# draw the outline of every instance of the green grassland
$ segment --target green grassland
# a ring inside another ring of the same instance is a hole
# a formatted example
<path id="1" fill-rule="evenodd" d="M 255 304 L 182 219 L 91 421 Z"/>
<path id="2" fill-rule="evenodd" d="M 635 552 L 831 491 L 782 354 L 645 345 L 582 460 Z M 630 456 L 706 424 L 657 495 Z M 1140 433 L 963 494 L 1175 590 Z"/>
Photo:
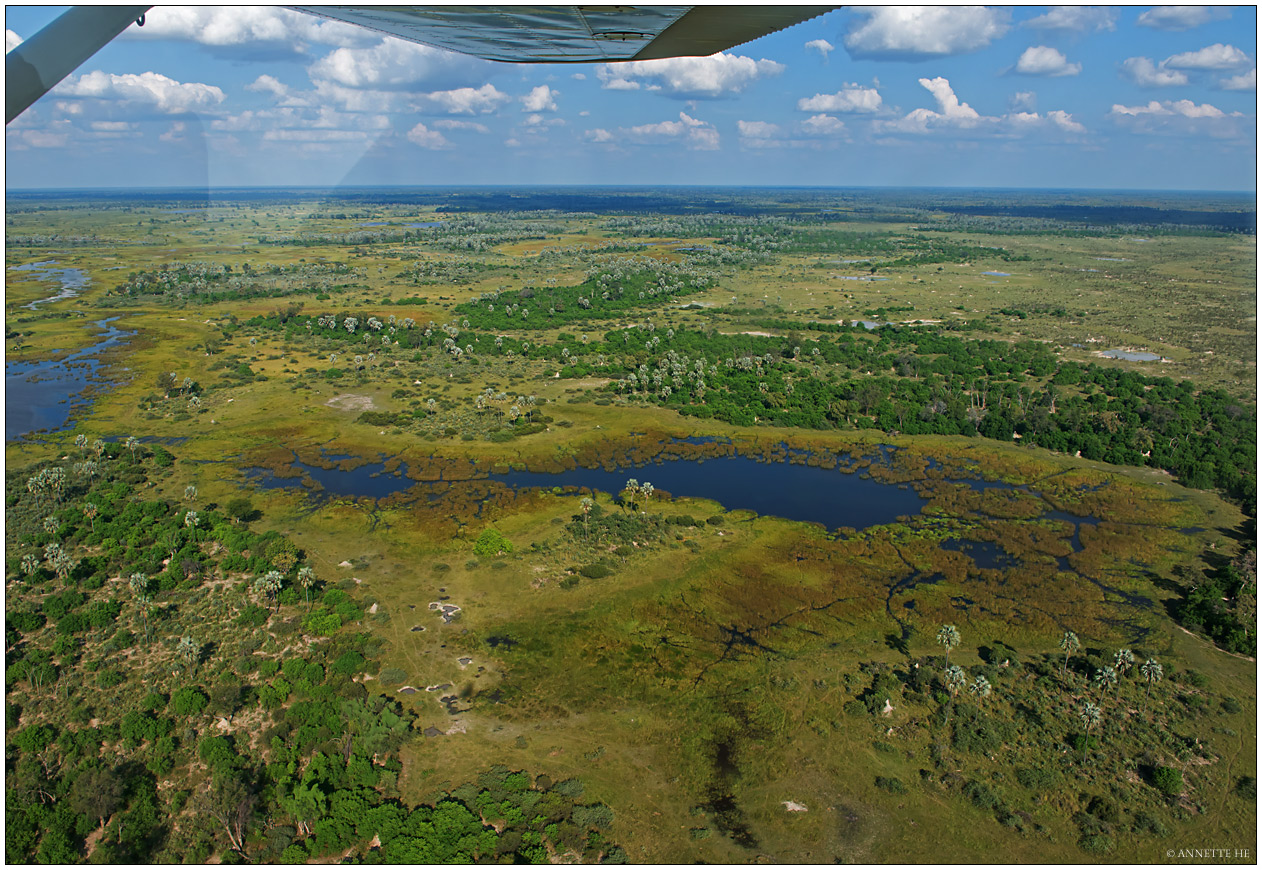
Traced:
<path id="1" fill-rule="evenodd" d="M 1158 226 L 1034 232 L 995 222 L 950 223 L 929 208 L 896 223 L 846 211 L 716 215 L 456 212 L 394 202 L 220 202 L 191 214 L 134 202 L 10 206 L 6 266 L 49 260 L 86 271 L 93 283 L 78 298 L 23 309 L 55 291 L 28 273 L 6 272 L 6 360 L 52 358 L 92 342 L 90 323 L 108 317 L 135 335 L 108 357 L 111 386 L 69 430 L 8 443 L 7 612 L 38 612 L 51 595 L 82 588 L 84 613 L 117 598 L 132 554 L 100 562 L 101 583 L 21 566 L 22 556 L 59 539 L 82 560 L 105 559 L 74 490 L 57 533 L 46 531 L 25 482 L 37 467 L 83 461 L 73 439 L 108 440 L 111 472 L 132 481 L 136 497 L 212 517 L 248 491 L 257 511 L 240 562 L 221 563 L 237 526 L 221 516 L 214 536 L 187 542 L 213 567 L 156 591 L 163 654 L 135 640 L 148 625 L 135 608 L 85 635 L 48 624 L 10 636 L 8 664 L 55 662 L 54 683 L 8 680 L 8 769 L 64 798 L 84 771 L 132 758 L 148 765 L 156 743 L 40 749 L 26 736 L 45 723 L 78 735 L 140 705 L 145 686 L 174 694 L 194 676 L 169 665 L 181 633 L 212 645 L 194 675 L 221 708 L 215 685 L 248 687 L 228 716 L 237 762 L 194 750 L 221 728 L 215 716 L 190 717 L 152 785 L 167 845 L 132 843 L 123 832 L 141 797 L 103 821 L 78 808 L 67 843 L 37 833 L 9 850 L 9 860 L 360 857 L 746 862 L 1164 861 L 1167 849 L 1195 843 L 1256 850 L 1256 628 L 1227 642 L 1201 616 L 1184 629 L 1191 591 L 1234 565 L 1220 624 L 1254 626 L 1256 237 Z M 615 493 L 510 489 L 484 472 L 615 466 L 652 482 L 654 460 L 732 455 L 824 465 L 915 490 L 928 500 L 919 514 L 865 529 L 827 529 L 659 492 L 630 506 Z M 437 846 L 342 828 L 308 832 L 284 790 L 340 737 L 290 752 L 246 734 L 272 727 L 318 692 L 358 701 L 385 694 L 404 727 L 372 765 L 372 786 L 329 777 L 325 791 L 370 787 L 369 801 L 432 808 L 452 794 L 471 809 L 468 852 L 423 852 Z M 329 468 L 384 462 L 418 488 L 380 500 L 250 487 L 243 468 L 292 476 L 294 459 Z M 218 796 L 250 769 L 259 798 L 239 837 L 195 823 L 190 795 Z M 330 673 L 327 684 L 282 690 L 239 651 L 258 659 L 304 656 Z M 476 839 L 517 808 L 474 802 L 480 793 L 564 808 L 490 845 Z M 335 595 L 317 614 L 342 606 L 340 635 L 315 632 L 296 573 L 303 564 Z M 935 366 L 955 351 L 908 351 L 916 335 L 990 349 L 975 373 Z M 985 694 L 948 684 L 938 630 L 949 623 L 962 637 L 948 655 Z M 121 648 L 135 674 L 94 701 L 94 679 Z M 260 613 L 251 583 L 269 567 L 285 575 L 274 613 Z M 811 426 L 781 425 L 817 386 L 833 391 Z M 1054 452 L 1031 444 L 1055 427 L 1103 446 Z M 758 403 L 760 417 L 711 415 L 726 395 Z M 1136 662 L 1113 687 L 1094 681 L 1128 647 Z M 669 365 L 705 353 L 698 393 Z M 1152 364 L 1105 359 L 1098 351 L 1121 347 L 1160 355 Z M 650 390 L 626 390 L 628 372 L 652 373 L 665 373 Z M 831 331 L 855 319 L 895 323 L 899 329 Z M 1079 381 L 1091 365 L 1139 379 Z M 911 421 L 954 420 L 934 434 L 907 434 Z M 1148 686 L 1138 665 L 1160 661 L 1165 679 Z M 546 777 L 529 788 L 503 777 L 518 769 Z M 1008 557 L 996 568 L 970 556 L 989 547 Z M 155 439 L 135 452 L 121 449 L 128 435 Z M 1067 659 L 1059 646 L 1067 631 L 1082 641 Z M 577 778 L 581 799 L 549 790 Z M 1080 718 L 1088 702 L 1104 711 L 1098 724 Z M 1095 522 L 1043 519 L 1048 509 Z M 1006 413 L 1002 434 L 983 426 Z"/>

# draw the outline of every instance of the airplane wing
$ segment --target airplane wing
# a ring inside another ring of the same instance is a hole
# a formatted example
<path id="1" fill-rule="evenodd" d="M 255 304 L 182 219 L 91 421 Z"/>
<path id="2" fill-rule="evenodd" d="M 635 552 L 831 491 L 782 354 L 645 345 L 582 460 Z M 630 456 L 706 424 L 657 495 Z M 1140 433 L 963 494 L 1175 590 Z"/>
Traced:
<path id="1" fill-rule="evenodd" d="M 770 6 L 292 6 L 287 8 L 367 28 L 402 39 L 498 61 L 520 63 L 576 63 L 634 61 L 684 56 L 707 56 L 785 28 L 837 8 L 832 6 Z M 75 6 L 6 55 L 6 125 L 135 21 L 142 25 L 147 6 Z"/>
<path id="2" fill-rule="evenodd" d="M 837 8 L 829 6 L 513 6 L 424 6 L 402 7 L 360 6 L 291 6 L 287 8 L 361 26 L 410 41 L 502 62 L 565 63 L 632 61 L 683 56 L 707 56 L 804 21 Z"/>

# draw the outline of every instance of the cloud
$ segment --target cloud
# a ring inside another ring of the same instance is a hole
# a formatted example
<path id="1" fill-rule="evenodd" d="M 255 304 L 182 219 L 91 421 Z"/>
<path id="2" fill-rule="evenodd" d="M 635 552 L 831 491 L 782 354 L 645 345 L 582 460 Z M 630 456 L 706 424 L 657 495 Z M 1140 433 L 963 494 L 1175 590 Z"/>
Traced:
<path id="1" fill-rule="evenodd" d="M 766 139 L 780 136 L 781 130 L 777 124 L 767 122 L 738 120 L 738 129 L 741 137 Z"/>
<path id="2" fill-rule="evenodd" d="M 1023 26 L 1040 30 L 1085 33 L 1089 31 L 1115 31 L 1116 14 L 1109 7 L 1076 6 L 1051 6 L 1046 14 L 1024 21 Z"/>
<path id="3" fill-rule="evenodd" d="M 818 114 L 801 122 L 800 127 L 805 134 L 815 136 L 836 136 L 842 134 L 847 129 L 843 121 L 824 114 Z"/>
<path id="4" fill-rule="evenodd" d="M 836 49 L 831 43 L 824 39 L 815 39 L 807 42 L 804 45 L 805 50 L 810 51 L 818 52 L 826 61 L 829 53 Z"/>
<path id="5" fill-rule="evenodd" d="M 17 34 L 11 30 L 6 29 L 5 35 L 6 41 L 6 45 L 5 50 L 6 54 L 22 43 L 23 39 Z"/>
<path id="6" fill-rule="evenodd" d="M 575 73 L 570 76 L 571 80 L 582 81 L 586 80 L 587 76 L 583 73 Z"/>
<path id="7" fill-rule="evenodd" d="M 1123 73 L 1136 84 L 1142 87 L 1163 87 L 1187 85 L 1189 80 L 1186 74 L 1178 71 L 1165 69 L 1164 61 L 1159 67 L 1151 59 L 1144 57 L 1132 57 L 1125 60 L 1122 65 Z"/>
<path id="8" fill-rule="evenodd" d="M 512 99 L 489 83 L 477 88 L 468 87 L 417 95 L 418 100 L 425 104 L 429 104 L 451 114 L 487 114 L 493 112 Z"/>
<path id="9" fill-rule="evenodd" d="M 124 38 L 139 40 L 174 39 L 191 41 L 203 46 L 220 49 L 248 45 L 266 44 L 285 53 L 305 54 L 310 43 L 343 47 L 369 44 L 379 37 L 363 28 L 275 7 L 254 6 L 158 6 L 148 10 L 144 28 L 130 27 L 124 31 Z"/>
<path id="10" fill-rule="evenodd" d="M 1081 64 L 1071 64 L 1061 52 L 1048 46 L 1031 46 L 1023 52 L 1015 67 L 1017 73 L 1028 75 L 1053 77 L 1074 76 L 1079 74 L 1082 68 Z"/>
<path id="11" fill-rule="evenodd" d="M 520 98 L 523 106 L 522 112 L 536 113 L 546 111 L 557 111 L 557 105 L 555 99 L 558 94 L 555 90 L 550 89 L 548 85 L 539 85 L 531 90 L 528 94 Z"/>
<path id="12" fill-rule="evenodd" d="M 1234 46 L 1217 43 L 1196 51 L 1180 53 L 1169 57 L 1163 62 L 1163 66 L 1176 69 L 1209 70 L 1227 70 L 1249 65 L 1251 61 L 1245 53 Z"/>
<path id="13" fill-rule="evenodd" d="M 1223 90 L 1243 91 L 1247 90 L 1256 91 L 1256 67 L 1247 73 L 1236 75 L 1220 80 L 1218 86 Z"/>
<path id="14" fill-rule="evenodd" d="M 224 92 L 216 86 L 197 83 L 182 83 L 156 72 L 117 75 L 94 71 L 77 78 L 68 78 L 55 88 L 56 95 L 105 99 L 151 106 L 161 112 L 171 114 L 194 111 L 206 111 L 217 107 L 225 98 Z"/>
<path id="15" fill-rule="evenodd" d="M 640 88 L 639 78 L 655 85 L 670 97 L 716 98 L 738 93 L 758 79 L 779 74 L 785 69 L 785 65 L 764 58 L 756 61 L 750 57 L 720 53 L 707 57 L 685 57 L 624 63 L 605 64 L 598 68 L 597 77 L 602 81 L 602 88 L 614 90 L 631 90 Z"/>
<path id="16" fill-rule="evenodd" d="M 1166 31 L 1180 32 L 1198 27 L 1212 20 L 1219 20 L 1230 17 L 1229 10 L 1219 7 L 1197 6 L 1158 6 L 1139 15 L 1136 22 L 1138 25 Z"/>
<path id="17" fill-rule="evenodd" d="M 962 54 L 982 49 L 1008 31 L 1008 15 L 1006 11 L 976 6 L 946 7 L 892 6 L 888 7 L 854 7 L 855 13 L 862 17 L 853 23 L 843 42 L 852 58 L 879 60 L 917 60 Z"/>
<path id="18" fill-rule="evenodd" d="M 455 53 L 395 39 L 385 39 L 378 45 L 368 48 L 339 48 L 308 66 L 312 80 L 325 80 L 348 88 L 382 90 L 406 90 L 419 84 L 467 78 L 490 63 Z"/>
<path id="19" fill-rule="evenodd" d="M 250 91 L 264 93 L 270 93 L 277 97 L 283 98 L 288 94 L 289 88 L 274 77 L 267 74 L 262 74 L 244 89 Z"/>
<path id="20" fill-rule="evenodd" d="M 538 113 L 534 113 L 527 116 L 525 120 L 525 127 L 530 128 L 563 126 L 567 123 L 561 118 L 548 118 L 542 114 Z M 541 131 L 537 129 L 526 131 L 537 134 Z"/>
<path id="21" fill-rule="evenodd" d="M 6 148 L 10 150 L 47 149 L 67 147 L 69 139 L 68 132 L 61 132 L 45 129 L 21 128 L 7 127 L 6 132 Z"/>
<path id="22" fill-rule="evenodd" d="M 407 139 L 421 147 L 431 150 L 439 150 L 451 147 L 451 142 L 436 130 L 429 130 L 424 123 L 417 123 L 407 134 Z"/>
<path id="23" fill-rule="evenodd" d="M 1009 101 L 1010 107 L 1015 110 L 1032 110 L 1036 107 L 1037 99 L 1035 93 L 1027 91 L 1013 93 Z"/>
<path id="24" fill-rule="evenodd" d="M 620 127 L 614 132 L 601 128 L 585 131 L 584 139 L 592 143 L 613 145 L 624 142 L 641 145 L 659 145 L 682 141 L 689 150 L 718 150 L 720 138 L 717 130 L 712 125 L 680 112 L 678 121 L 665 121 L 628 127 Z"/>
<path id="25" fill-rule="evenodd" d="M 369 139 L 369 134 L 363 131 L 323 129 L 274 129 L 265 131 L 263 135 L 263 141 L 272 142 L 325 143 L 332 142 L 361 142 Z"/>
<path id="26" fill-rule="evenodd" d="M 439 129 L 446 130 L 469 130 L 484 134 L 490 133 L 490 129 L 485 125 L 476 122 L 450 119 L 442 119 L 434 122 L 432 126 Z"/>
<path id="27" fill-rule="evenodd" d="M 1175 101 L 1151 101 L 1145 105 L 1137 106 L 1113 105 L 1108 117 L 1116 123 L 1140 134 L 1208 135 L 1215 138 L 1245 140 L 1256 138 L 1256 124 L 1240 112 L 1227 113 L 1208 103 L 1198 104 L 1186 99 Z"/>
<path id="28" fill-rule="evenodd" d="M 855 84 L 846 84 L 842 90 L 834 94 L 817 94 L 809 98 L 803 98 L 798 101 L 798 109 L 802 111 L 819 112 L 837 112 L 872 113 L 880 111 L 883 99 L 875 88 L 865 88 Z"/>
<path id="29" fill-rule="evenodd" d="M 915 109 L 902 118 L 889 121 L 872 121 L 873 133 L 907 133 L 925 135 L 939 130 L 956 134 L 982 133 L 986 134 L 1019 135 L 1040 131 L 1062 134 L 1082 134 L 1087 130 L 1070 115 L 1062 110 L 1052 110 L 1041 116 L 1037 112 L 1018 111 L 999 117 L 983 115 L 959 99 L 947 79 L 939 77 L 933 79 L 921 78 L 918 82 L 933 95 L 938 106 L 938 111 L 921 108 Z M 1018 97 L 1028 97 L 1024 102 L 1033 103 L 1033 94 L 1022 94 Z"/>
<path id="30" fill-rule="evenodd" d="M 1197 105 L 1192 100 L 1184 100 L 1175 101 L 1151 101 L 1145 106 L 1128 107 L 1118 104 L 1114 104 L 1110 114 L 1136 116 L 1147 115 L 1168 116 L 1177 115 L 1188 118 L 1218 118 L 1225 117 L 1225 113 L 1210 104 Z"/>
<path id="31" fill-rule="evenodd" d="M 167 131 L 159 135 L 159 140 L 163 142 L 175 144 L 185 142 L 187 128 L 185 122 L 173 122 Z"/>

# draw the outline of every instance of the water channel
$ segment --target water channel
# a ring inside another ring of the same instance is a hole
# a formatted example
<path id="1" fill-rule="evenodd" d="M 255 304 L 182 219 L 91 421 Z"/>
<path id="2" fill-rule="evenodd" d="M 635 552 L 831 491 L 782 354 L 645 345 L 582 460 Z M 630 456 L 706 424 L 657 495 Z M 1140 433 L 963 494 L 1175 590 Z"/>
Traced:
<path id="1" fill-rule="evenodd" d="M 58 431 L 67 428 L 73 411 L 82 404 L 86 404 L 86 392 L 94 385 L 100 383 L 98 375 L 103 363 L 100 357 L 102 352 L 119 344 L 134 333 L 122 330 L 112 325 L 113 318 L 95 322 L 90 326 L 104 330 L 98 342 L 59 359 L 28 362 L 20 360 L 5 360 L 5 407 L 6 441 L 17 440 L 37 430 Z"/>

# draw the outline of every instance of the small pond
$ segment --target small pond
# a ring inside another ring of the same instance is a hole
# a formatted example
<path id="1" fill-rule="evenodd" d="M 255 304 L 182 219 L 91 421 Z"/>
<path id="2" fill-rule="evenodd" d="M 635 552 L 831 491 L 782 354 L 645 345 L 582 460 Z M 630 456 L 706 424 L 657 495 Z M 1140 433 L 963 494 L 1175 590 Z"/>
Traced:
<path id="1" fill-rule="evenodd" d="M 980 274 L 987 276 L 1000 277 L 1010 277 L 1011 273 L 1002 272 L 998 271 L 985 271 Z"/>
<path id="2" fill-rule="evenodd" d="M 67 427 L 76 403 L 72 400 L 81 397 L 96 380 L 102 364 L 99 353 L 118 344 L 133 333 L 113 327 L 111 318 L 92 325 L 105 331 L 97 343 L 68 355 L 62 359 L 27 362 L 19 360 L 5 361 L 6 416 L 6 441 L 16 440 L 38 430 L 59 431 Z"/>
<path id="3" fill-rule="evenodd" d="M 1115 348 L 1101 352 L 1102 357 L 1131 361 L 1146 362 L 1157 361 L 1161 359 L 1159 355 L 1147 352 L 1133 352 L 1124 350 L 1119 348 Z"/>

